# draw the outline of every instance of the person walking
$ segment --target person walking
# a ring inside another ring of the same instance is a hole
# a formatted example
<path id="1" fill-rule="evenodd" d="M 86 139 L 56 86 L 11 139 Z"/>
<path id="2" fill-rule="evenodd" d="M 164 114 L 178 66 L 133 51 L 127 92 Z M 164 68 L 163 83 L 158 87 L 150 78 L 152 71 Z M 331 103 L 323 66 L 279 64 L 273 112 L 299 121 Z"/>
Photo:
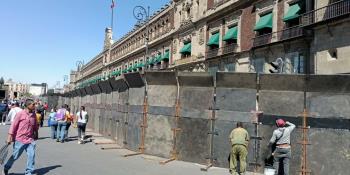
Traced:
<path id="1" fill-rule="evenodd" d="M 64 143 L 65 133 L 67 123 L 66 121 L 67 117 L 65 116 L 69 115 L 69 112 L 67 110 L 67 105 L 62 105 L 62 107 L 61 108 L 57 110 L 55 117 L 56 120 L 58 124 L 57 127 L 56 137 L 56 141 L 59 142 Z"/>
<path id="2" fill-rule="evenodd" d="M 18 113 L 17 114 L 9 130 L 7 141 L 9 145 L 14 142 L 12 155 L 4 166 L 3 175 L 8 175 L 8 173 L 15 161 L 20 157 L 24 150 L 27 152 L 27 163 L 25 171 L 25 175 L 32 175 L 33 171 L 34 171 L 35 159 L 36 142 L 35 142 L 38 138 L 38 127 L 36 117 L 34 112 L 35 108 L 34 101 L 29 99 L 25 103 L 26 108 Z"/>
<path id="3" fill-rule="evenodd" d="M 81 106 L 80 109 L 80 111 L 76 114 L 76 118 L 78 131 L 78 144 L 83 144 L 84 142 L 85 133 L 86 127 L 88 120 L 88 114 L 85 110 L 85 106 Z"/>
<path id="4" fill-rule="evenodd" d="M 241 175 L 245 173 L 246 171 L 246 161 L 248 153 L 249 134 L 248 134 L 247 130 L 243 128 L 243 124 L 242 122 L 238 122 L 236 128 L 232 130 L 229 138 L 230 138 L 231 145 L 232 147 L 230 155 L 230 165 L 229 163 L 230 173 L 233 175 L 239 174 Z M 240 164 L 239 173 L 237 173 L 237 157 L 239 160 Z"/>
<path id="5" fill-rule="evenodd" d="M 58 124 L 55 117 L 56 115 L 57 110 L 58 109 L 54 108 L 49 115 L 48 121 L 49 125 L 51 128 L 51 139 L 56 139 L 57 137 L 56 138 L 57 126 Z"/>
<path id="6" fill-rule="evenodd" d="M 74 121 L 73 118 L 74 120 L 74 115 L 70 113 L 70 109 L 67 105 L 66 123 L 65 133 L 64 137 L 65 141 L 68 141 L 68 132 L 71 125 Z"/>
<path id="7" fill-rule="evenodd" d="M 16 101 L 13 105 L 13 107 L 8 114 L 7 119 L 8 121 L 9 119 L 12 124 L 14 120 L 17 113 L 23 110 L 19 107 L 21 105 L 17 102 Z"/>
<path id="8" fill-rule="evenodd" d="M 3 125 L 7 124 L 5 123 L 7 114 L 9 109 L 9 107 L 7 103 L 8 102 L 4 100 L 4 102 L 3 100 L 1 104 L 0 102 L 0 126 L 1 124 Z"/>
<path id="9" fill-rule="evenodd" d="M 42 116 L 40 111 L 38 110 L 36 110 L 36 117 L 38 126 L 41 127 L 40 124 Z"/>
<path id="10" fill-rule="evenodd" d="M 283 119 L 277 119 L 276 122 L 277 129 L 275 129 L 269 143 L 270 148 L 273 144 L 276 144 L 276 148 L 274 152 L 272 154 L 274 157 L 274 162 L 273 166 L 275 170 L 275 175 L 277 175 L 281 173 L 279 167 L 279 163 L 282 162 L 283 164 L 283 169 L 284 175 L 289 175 L 289 162 L 291 158 L 290 133 L 295 129 L 295 125 L 294 124 L 287 121 L 286 123 Z M 288 125 L 287 127 L 285 126 Z"/>

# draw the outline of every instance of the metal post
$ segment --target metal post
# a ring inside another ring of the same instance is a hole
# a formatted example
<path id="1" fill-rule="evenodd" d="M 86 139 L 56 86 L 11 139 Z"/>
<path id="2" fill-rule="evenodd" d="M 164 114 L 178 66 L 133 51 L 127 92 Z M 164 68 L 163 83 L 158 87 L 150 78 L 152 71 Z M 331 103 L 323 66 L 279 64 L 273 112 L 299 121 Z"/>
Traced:
<path id="1" fill-rule="evenodd" d="M 148 5 L 147 10 L 142 6 L 136 6 L 135 8 L 134 6 L 133 13 L 134 17 L 137 19 L 139 24 L 143 22 L 145 23 L 146 27 L 146 33 L 145 50 L 145 61 L 148 55 L 148 50 L 149 32 L 149 20 L 150 12 L 150 8 Z"/>

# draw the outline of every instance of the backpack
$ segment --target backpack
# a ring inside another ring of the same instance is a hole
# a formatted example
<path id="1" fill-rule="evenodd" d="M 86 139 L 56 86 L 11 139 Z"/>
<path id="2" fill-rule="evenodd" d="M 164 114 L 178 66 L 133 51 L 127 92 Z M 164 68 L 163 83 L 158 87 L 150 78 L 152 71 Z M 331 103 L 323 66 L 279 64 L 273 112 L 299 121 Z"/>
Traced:
<path id="1" fill-rule="evenodd" d="M 64 109 L 59 109 L 56 113 L 55 118 L 57 121 L 62 120 L 66 119 L 65 118 L 65 116 L 66 110 Z"/>

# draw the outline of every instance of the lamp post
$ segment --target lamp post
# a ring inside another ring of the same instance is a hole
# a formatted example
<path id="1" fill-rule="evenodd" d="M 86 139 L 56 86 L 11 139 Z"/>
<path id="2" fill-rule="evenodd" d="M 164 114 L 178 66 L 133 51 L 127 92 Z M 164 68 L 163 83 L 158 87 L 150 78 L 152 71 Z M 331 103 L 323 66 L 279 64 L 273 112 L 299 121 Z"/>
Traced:
<path id="1" fill-rule="evenodd" d="M 148 5 L 147 10 L 142 6 L 135 6 L 133 10 L 133 14 L 135 18 L 136 20 L 137 18 L 138 24 L 137 23 L 138 27 L 141 23 L 145 23 L 146 27 L 146 33 L 145 50 L 145 56 L 144 63 L 146 63 L 146 59 L 148 56 L 148 50 L 149 32 L 149 14 L 150 8 Z"/>

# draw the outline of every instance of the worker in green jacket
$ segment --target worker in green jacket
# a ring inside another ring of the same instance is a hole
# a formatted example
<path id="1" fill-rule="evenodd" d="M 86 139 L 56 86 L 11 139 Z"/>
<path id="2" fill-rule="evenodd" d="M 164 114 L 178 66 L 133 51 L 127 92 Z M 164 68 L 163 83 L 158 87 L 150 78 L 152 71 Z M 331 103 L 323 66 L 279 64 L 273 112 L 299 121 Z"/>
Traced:
<path id="1" fill-rule="evenodd" d="M 237 158 L 238 158 L 240 162 L 240 166 L 238 174 L 242 175 L 246 170 L 246 161 L 248 153 L 248 149 L 247 151 L 249 140 L 249 135 L 246 129 L 243 128 L 243 126 L 242 122 L 238 122 L 237 124 L 237 128 L 236 128 L 232 130 L 229 138 L 230 138 L 231 145 L 232 147 L 230 157 L 230 173 L 233 175 L 237 175 Z"/>

